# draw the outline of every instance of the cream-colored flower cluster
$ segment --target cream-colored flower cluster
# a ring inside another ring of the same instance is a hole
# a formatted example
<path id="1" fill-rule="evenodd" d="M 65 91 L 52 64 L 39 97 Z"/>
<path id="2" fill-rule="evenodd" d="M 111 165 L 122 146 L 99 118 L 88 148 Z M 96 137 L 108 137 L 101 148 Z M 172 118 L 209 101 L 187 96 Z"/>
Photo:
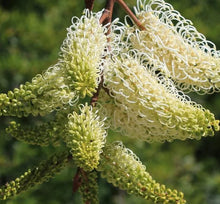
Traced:
<path id="1" fill-rule="evenodd" d="M 62 45 L 59 59 L 57 64 L 47 69 L 43 74 L 39 74 L 34 77 L 31 82 L 27 82 L 19 87 L 14 89 L 14 91 L 9 91 L 8 94 L 0 94 L 0 115 L 11 116 L 19 116 L 17 117 L 27 116 L 30 114 L 35 115 L 45 115 L 57 109 L 64 109 L 66 104 L 72 105 L 76 103 L 79 98 L 83 98 L 86 96 L 91 96 L 95 93 L 101 78 L 102 66 L 102 62 L 107 41 L 106 32 L 107 31 L 106 27 L 100 25 L 99 20 L 101 13 L 93 14 L 86 10 L 85 13 L 81 18 L 72 18 L 72 25 L 67 30 L 67 36 Z"/>
<path id="2" fill-rule="evenodd" d="M 107 29 L 99 23 L 99 18 L 101 13 L 99 13 L 94 16 L 87 10 L 85 10 L 85 15 L 81 19 L 75 18 L 72 19 L 73 24 L 67 30 L 67 37 L 64 41 L 62 47 L 61 45 L 60 61 L 64 66 L 64 75 L 71 90 L 76 90 L 83 98 L 87 95 L 91 97 L 95 93 L 99 83 L 101 79 L 102 66 L 104 54 L 104 50 L 107 45 L 107 39 L 106 35 Z"/>
<path id="3" fill-rule="evenodd" d="M 67 30 L 67 36 L 62 45 L 57 64 L 46 70 L 42 75 L 38 75 L 29 82 L 5 94 L 0 94 L 0 115 L 22 117 L 30 114 L 43 116 L 55 111 L 50 116 L 51 120 L 39 126 L 25 128 L 15 122 L 11 122 L 6 132 L 19 140 L 32 144 L 44 146 L 50 145 L 65 144 L 71 155 L 62 154 L 52 157 L 48 162 L 48 170 L 53 173 L 45 173 L 46 162 L 34 171 L 30 171 L 20 178 L 0 188 L 0 199 L 5 199 L 30 187 L 32 183 L 41 183 L 43 178 L 49 177 L 59 170 L 69 159 L 73 160 L 81 175 L 76 175 L 81 179 L 80 188 L 84 202 L 98 203 L 97 191 L 96 174 L 95 170 L 100 171 L 102 176 L 114 185 L 127 191 L 158 203 L 184 203 L 183 194 L 159 184 L 154 181 L 137 157 L 120 143 L 106 144 L 107 126 L 112 130 L 124 135 L 150 142 L 159 142 L 190 139 L 199 139 L 206 136 L 213 136 L 215 131 L 219 131 L 220 125 L 211 112 L 194 102 L 179 89 L 186 91 L 194 90 L 200 93 L 210 93 L 220 90 L 220 55 L 213 44 L 207 41 L 193 26 L 168 4 L 161 0 L 150 0 L 148 4 L 139 0 L 135 13 L 146 30 L 139 30 L 136 26 L 128 27 L 122 24 L 100 25 L 101 12 L 95 14 L 86 10 L 82 18 L 72 18 L 72 24 Z"/>
<path id="4" fill-rule="evenodd" d="M 129 28 L 127 31 L 129 35 L 132 46 L 142 52 L 147 52 L 151 51 L 161 62 L 165 63 L 167 75 L 176 81 L 177 87 L 185 91 L 195 91 L 201 94 L 219 92 L 220 90 L 220 53 L 212 42 L 206 40 L 205 36 L 198 32 L 192 24 L 192 22 L 184 18 L 178 11 L 174 10 L 172 6 L 162 0 L 150 0 L 147 4 L 145 0 L 138 0 L 136 9 L 136 14 L 142 24 L 145 28 L 145 30 L 140 30 L 137 28 Z"/>
<path id="5" fill-rule="evenodd" d="M 163 64 L 155 60 L 151 55 L 143 54 L 139 54 L 134 51 L 131 54 L 123 53 L 114 57 L 107 63 L 108 65 L 104 72 L 106 88 L 110 91 L 110 96 L 102 92 L 99 101 L 105 107 L 108 113 L 110 122 L 114 130 L 119 131 L 126 135 L 150 142 L 156 142 L 171 141 L 174 139 L 179 139 L 184 140 L 188 138 L 195 139 L 199 139 L 203 136 L 214 135 L 214 130 L 219 130 L 219 121 L 215 120 L 214 115 L 199 105 L 193 102 L 183 93 L 177 90 L 171 80 L 168 79 L 159 73 L 157 75 L 153 68 L 156 67 L 162 69 Z"/>

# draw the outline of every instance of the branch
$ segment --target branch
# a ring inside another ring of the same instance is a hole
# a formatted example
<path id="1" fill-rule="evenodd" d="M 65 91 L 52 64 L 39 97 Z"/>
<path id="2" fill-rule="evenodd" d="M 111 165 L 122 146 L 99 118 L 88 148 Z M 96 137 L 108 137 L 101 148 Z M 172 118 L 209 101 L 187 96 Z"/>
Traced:
<path id="1" fill-rule="evenodd" d="M 116 0 L 117 3 L 120 4 L 127 14 L 131 17 L 134 22 L 141 30 L 145 30 L 145 28 L 140 22 L 136 16 L 134 14 L 129 8 L 123 0 Z"/>
<path id="2" fill-rule="evenodd" d="M 85 0 L 85 8 L 89 9 L 91 11 L 93 9 L 94 3 L 95 0 Z"/>
<path id="3" fill-rule="evenodd" d="M 100 19 L 100 23 L 102 24 L 106 24 L 111 23 L 112 19 L 113 8 L 115 3 L 115 0 L 107 0 L 105 8 L 103 13 Z"/>
<path id="4" fill-rule="evenodd" d="M 107 0 L 106 4 L 105 9 L 100 19 L 100 24 L 109 24 L 108 26 L 109 28 L 107 34 L 107 36 L 110 32 L 110 24 L 112 20 L 113 9 L 115 2 L 119 3 L 119 5 L 123 7 L 123 8 L 126 12 L 131 18 L 134 22 L 141 30 L 145 30 L 145 28 L 140 22 L 136 16 L 134 14 L 129 8 L 123 0 Z M 91 100 L 91 105 L 94 106 L 95 106 L 95 104 L 98 100 L 98 96 L 101 88 L 103 88 L 105 92 L 109 95 L 110 91 L 106 88 L 103 87 L 103 80 L 104 82 L 103 75 L 100 83 L 97 89 L 97 91 L 93 96 Z M 108 40 L 110 40 L 109 37 Z M 110 49 L 109 47 L 108 49 Z"/>
<path id="5" fill-rule="evenodd" d="M 81 180 L 80 173 L 80 168 L 78 167 L 75 175 L 73 181 L 73 193 L 75 193 L 79 188 L 82 182 Z"/>
<path id="6" fill-rule="evenodd" d="M 96 93 L 94 93 L 93 97 L 91 99 L 90 103 L 92 106 L 93 107 L 97 106 L 96 105 L 96 103 L 98 100 L 99 93 L 102 87 L 103 87 L 103 83 L 104 79 L 103 78 L 103 74 L 102 74 L 100 83 L 99 83 Z"/>
<path id="7" fill-rule="evenodd" d="M 101 17 L 99 21 L 101 25 L 102 24 L 104 25 L 108 24 L 108 30 L 106 34 L 107 35 L 111 32 L 110 27 L 110 26 L 112 19 L 113 9 L 115 2 L 115 0 L 107 0 L 105 7 L 105 8 Z M 91 100 L 90 104 L 94 107 L 95 106 L 97 101 L 98 101 L 99 91 L 100 93 L 101 88 L 103 88 L 104 77 L 102 72 L 101 74 L 102 76 L 101 75 L 101 80 L 99 84 L 96 92 L 91 99 Z M 107 91 L 105 87 L 104 89 L 106 91 Z M 108 37 L 108 41 L 110 40 Z M 106 49 L 110 49 L 109 47 Z"/>

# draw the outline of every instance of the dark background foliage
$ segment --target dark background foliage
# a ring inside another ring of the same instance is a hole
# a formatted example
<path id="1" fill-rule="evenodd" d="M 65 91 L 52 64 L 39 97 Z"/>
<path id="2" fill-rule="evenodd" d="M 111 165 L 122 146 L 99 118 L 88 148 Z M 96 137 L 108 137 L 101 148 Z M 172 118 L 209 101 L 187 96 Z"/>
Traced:
<path id="1" fill-rule="evenodd" d="M 60 46 L 66 34 L 66 29 L 70 24 L 70 20 L 72 16 L 81 16 L 84 6 L 84 1 L 68 0 L 28 0 L 24 1 L 14 0 L 0 0 L 0 92 L 6 92 L 18 86 L 26 81 L 30 81 L 33 76 L 41 72 L 56 62 Z M 158 182 L 163 183 L 171 188 L 175 188 L 184 192 L 189 204 L 220 204 L 220 137 L 219 133 L 212 137 L 204 138 L 199 141 L 191 140 L 160 144 L 150 144 L 138 141 L 133 141 L 126 138 L 118 138 L 116 134 L 110 133 L 109 139 L 121 140 L 141 158 L 147 169 Z M 46 158 L 60 147 L 41 147 L 24 144 L 6 135 L 4 130 L 10 120 L 15 119 L 8 117 L 1 117 L 0 130 L 0 184 L 3 184 L 21 174 L 28 168 L 31 168 L 41 160 Z M 72 195 L 72 179 L 76 170 L 73 164 L 71 164 L 53 179 L 48 182 L 5 202 L 0 203 L 15 204 L 35 204 L 42 203 L 46 204 L 75 203 L 82 203 L 78 193 Z M 192 20 L 197 29 L 215 43 L 218 49 L 220 48 L 220 11 L 220 0 L 169 0 L 169 2 L 187 18 Z M 114 204 L 150 203 L 134 196 L 130 196 L 106 183 L 103 179 L 99 179 L 100 187 L 100 195 L 101 203 L 110 204 Z M 220 98 L 219 94 L 200 96 L 195 94 L 190 94 L 192 99 L 214 112 L 217 118 L 220 118 Z M 114 11 L 114 17 L 119 17 L 122 21 L 125 14 L 117 4 Z M 28 117 L 21 122 L 28 124 L 36 124 L 41 118 Z M 94 10 L 97 11 L 103 8 L 105 0 L 96 0 Z M 128 5 L 132 7 L 136 4 L 135 0 L 127 0 Z"/>

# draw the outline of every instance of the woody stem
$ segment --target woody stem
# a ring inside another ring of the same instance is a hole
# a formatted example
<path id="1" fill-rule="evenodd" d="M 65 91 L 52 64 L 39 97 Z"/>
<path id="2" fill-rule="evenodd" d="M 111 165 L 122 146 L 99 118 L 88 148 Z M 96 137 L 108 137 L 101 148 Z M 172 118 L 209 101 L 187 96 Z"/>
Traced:
<path id="1" fill-rule="evenodd" d="M 112 19 L 113 8 L 114 6 L 115 0 L 107 0 L 105 8 L 103 13 L 100 19 L 100 23 L 102 24 L 106 24 L 111 23 Z"/>
<path id="2" fill-rule="evenodd" d="M 123 1 L 125 0 L 116 0 L 117 3 L 120 4 L 127 14 L 131 17 L 134 22 L 141 30 L 145 30 L 145 28 L 140 22 L 136 16 L 134 14 L 129 8 L 125 2 Z"/>
<path id="3" fill-rule="evenodd" d="M 94 3 L 95 0 L 85 0 L 85 8 L 89 9 L 91 11 L 93 9 Z"/>
<path id="4" fill-rule="evenodd" d="M 108 30 L 106 34 L 107 35 L 111 32 L 110 27 L 110 26 L 112 19 L 113 8 L 114 6 L 115 0 L 107 0 L 105 8 L 99 21 L 101 25 L 102 24 L 104 25 L 108 24 Z M 94 106 L 96 105 L 96 103 L 98 100 L 99 93 L 102 87 L 103 87 L 104 77 L 102 72 L 101 80 L 99 84 L 96 92 L 91 99 L 91 105 Z M 108 41 L 110 40 L 108 37 Z M 109 47 L 106 49 L 110 49 Z M 105 89 L 104 89 L 105 91 L 107 90 Z"/>

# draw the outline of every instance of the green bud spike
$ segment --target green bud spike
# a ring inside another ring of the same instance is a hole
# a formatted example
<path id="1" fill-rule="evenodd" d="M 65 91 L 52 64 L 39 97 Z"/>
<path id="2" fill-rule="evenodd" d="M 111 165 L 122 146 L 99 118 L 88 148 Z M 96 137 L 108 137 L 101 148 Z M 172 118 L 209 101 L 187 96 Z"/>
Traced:
<path id="1" fill-rule="evenodd" d="M 105 143 L 106 132 L 104 128 L 104 122 L 99 120 L 100 119 L 96 112 L 92 108 L 91 106 L 86 105 L 80 107 L 80 115 L 74 112 L 68 116 L 69 121 L 66 127 L 67 133 L 65 140 L 68 146 L 71 150 L 72 155 L 75 162 L 77 166 L 78 166 L 86 171 L 90 171 L 97 167 L 99 162 L 100 154 Z"/>
<path id="2" fill-rule="evenodd" d="M 51 178 L 57 173 L 61 171 L 63 167 L 67 164 L 68 160 L 68 152 L 60 152 L 62 153 L 55 154 L 52 156 L 47 160 L 42 162 L 36 167 L 31 170 L 30 169 L 18 178 L 6 184 L 0 188 L 0 200 L 5 200 L 24 191 L 25 191 L 34 186 L 41 183 L 46 182 Z"/>
<path id="3" fill-rule="evenodd" d="M 13 137 L 21 141 L 29 144 L 36 145 L 45 146 L 52 145 L 56 146 L 60 144 L 61 141 L 65 135 L 65 126 L 67 122 L 67 116 L 70 110 L 72 111 L 74 109 L 71 107 L 67 107 L 65 110 L 59 111 L 55 114 L 55 118 L 52 120 L 41 125 L 33 126 L 21 126 L 21 124 L 18 124 L 14 121 L 10 122 L 10 125 L 6 128 L 6 132 Z"/>
<path id="4" fill-rule="evenodd" d="M 108 182 L 119 188 L 128 192 L 128 193 L 143 197 L 144 199 L 151 200 L 155 203 L 166 203 L 181 204 L 185 204 L 186 202 L 183 197 L 183 193 L 172 190 L 158 183 L 154 180 L 152 178 L 148 172 L 146 172 L 146 167 L 142 164 L 137 156 L 130 150 L 124 147 L 121 143 L 118 142 L 116 143 L 109 144 L 103 149 L 103 153 L 101 155 L 100 164 L 97 170 L 101 172 L 101 176 L 107 179 Z"/>
<path id="5" fill-rule="evenodd" d="M 10 116 L 25 117 L 31 114 L 35 116 L 40 115 L 45 115 L 51 112 L 56 109 L 61 108 L 67 103 L 71 103 L 77 99 L 77 96 L 75 92 L 70 90 L 70 89 L 65 83 L 62 71 L 63 67 L 62 67 L 61 63 L 59 63 L 51 67 L 42 75 L 38 74 L 33 78 L 31 83 L 27 81 L 24 85 L 20 85 L 20 88 L 15 88 L 13 92 L 9 90 L 8 94 L 0 94 L 0 115 Z"/>
<path id="6" fill-rule="evenodd" d="M 55 146 L 59 145 L 62 133 L 61 133 L 63 129 L 64 125 L 63 126 L 61 125 L 57 126 L 55 122 L 49 122 L 39 126 L 31 126 L 23 127 L 19 124 L 18 124 L 14 121 L 12 121 L 6 130 L 7 133 L 19 140 L 26 143 L 34 145 L 47 146 L 51 144 Z M 60 126 L 62 126 L 63 127 L 59 127 Z"/>
<path id="7" fill-rule="evenodd" d="M 99 204 L 98 191 L 97 176 L 97 172 L 95 171 L 89 172 L 85 172 L 81 170 L 80 177 L 82 182 L 79 188 L 79 190 L 82 196 L 83 200 L 84 203 L 87 204 L 87 203 L 92 204 Z"/>

